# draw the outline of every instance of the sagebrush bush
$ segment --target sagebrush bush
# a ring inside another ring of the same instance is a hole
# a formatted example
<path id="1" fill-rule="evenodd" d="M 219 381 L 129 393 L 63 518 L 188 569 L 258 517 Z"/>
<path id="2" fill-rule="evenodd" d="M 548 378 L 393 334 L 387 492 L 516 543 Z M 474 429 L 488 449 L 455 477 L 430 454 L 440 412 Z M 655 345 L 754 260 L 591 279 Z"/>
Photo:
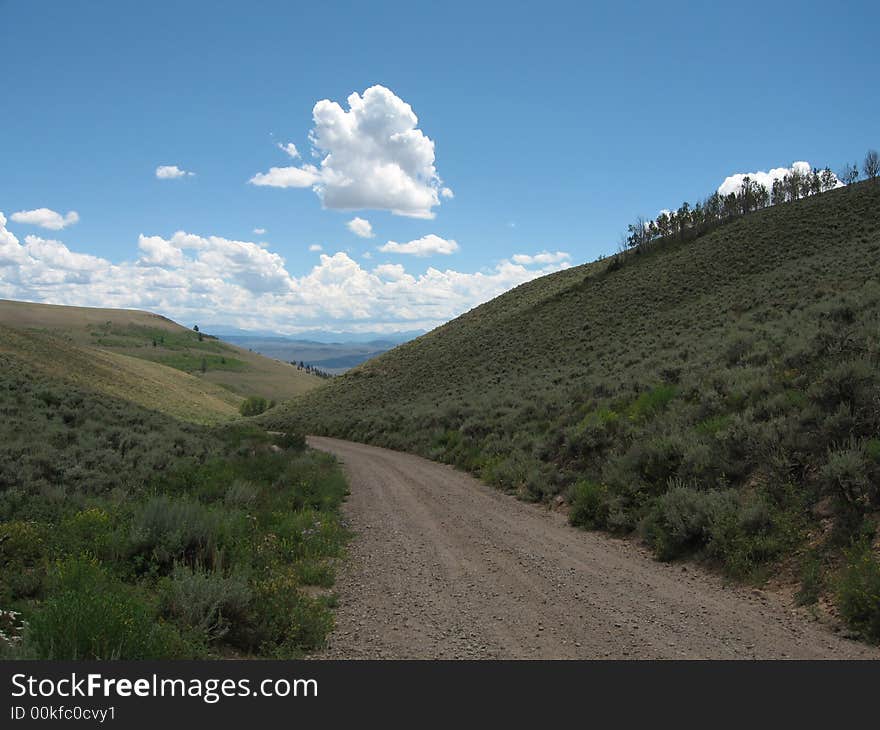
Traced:
<path id="1" fill-rule="evenodd" d="M 133 518 L 129 542 L 129 550 L 132 557 L 147 565 L 151 564 L 160 569 L 169 569 L 175 561 L 183 561 L 193 565 L 199 562 L 213 564 L 216 558 L 220 520 L 219 515 L 199 503 L 170 498 L 163 495 L 152 498 L 139 507 Z"/>
<path id="2" fill-rule="evenodd" d="M 821 468 L 820 477 L 826 490 L 849 509 L 863 513 L 871 504 L 876 493 L 876 487 L 871 482 L 863 449 L 856 441 L 851 441 L 848 445 L 835 448 L 829 451 L 826 464 Z"/>
<path id="3" fill-rule="evenodd" d="M 847 404 L 851 406 L 862 406 L 869 398 L 870 386 L 876 382 L 877 376 L 876 367 L 869 362 L 860 359 L 833 363 L 822 374 L 817 380 L 810 392 L 811 396 L 825 407 L 836 407 L 841 404 Z"/>
<path id="4" fill-rule="evenodd" d="M 712 540 L 713 534 L 721 523 L 737 513 L 738 507 L 735 493 L 729 490 L 722 491 L 710 490 L 700 491 L 678 484 L 655 500 L 654 506 L 642 524 L 642 533 L 661 560 L 670 560 L 707 547 Z"/>
<path id="5" fill-rule="evenodd" d="M 837 593 L 842 616 L 853 628 L 861 632 L 873 641 L 880 642 L 880 562 L 873 552 L 869 540 L 863 539 L 845 551 L 846 564 L 838 580 Z"/>
<path id="6" fill-rule="evenodd" d="M 795 546 L 801 537 L 800 521 L 797 513 L 772 506 L 764 498 L 754 496 L 737 508 L 721 511 L 712 523 L 711 538 L 707 547 L 707 556 L 721 564 L 726 573 L 740 579 L 759 578 L 768 563 L 781 557 Z"/>
<path id="7" fill-rule="evenodd" d="M 232 631 L 237 634 L 246 633 L 251 595 L 251 590 L 245 577 L 233 574 L 225 576 L 220 570 L 210 570 L 198 565 L 194 567 L 177 564 L 170 575 L 160 583 L 160 605 L 163 615 L 202 640 L 212 642 L 219 640 Z"/>
<path id="8" fill-rule="evenodd" d="M 236 479 L 227 489 L 224 498 L 224 504 L 231 507 L 240 508 L 248 508 L 254 505 L 259 495 L 259 488 L 252 482 L 240 479 Z"/>

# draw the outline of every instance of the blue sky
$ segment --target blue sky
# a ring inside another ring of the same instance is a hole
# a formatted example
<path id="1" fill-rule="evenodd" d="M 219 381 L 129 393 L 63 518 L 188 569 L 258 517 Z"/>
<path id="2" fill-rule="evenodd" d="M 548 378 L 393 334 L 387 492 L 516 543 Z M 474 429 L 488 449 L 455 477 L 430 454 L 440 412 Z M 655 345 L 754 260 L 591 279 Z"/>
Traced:
<path id="1" fill-rule="evenodd" d="M 0 296 L 66 303 L 154 308 L 172 316 L 284 331 L 398 329 L 429 327 L 536 274 L 612 252 L 627 221 L 710 193 L 730 174 L 786 166 L 799 159 L 836 169 L 880 144 L 876 66 L 878 3 L 761 5 L 646 3 L 468 3 L 110 2 L 76 3 L 0 0 L 0 43 L 6 104 L 0 120 L 0 201 L 9 260 L 0 269 Z M 364 106 L 395 114 L 409 105 L 418 118 L 411 147 L 391 144 L 371 157 L 369 134 L 312 153 L 313 108 L 321 99 L 336 102 L 338 120 L 351 112 L 347 98 L 380 84 L 389 94 Z M 389 190 L 386 163 L 424 153 L 424 137 L 433 141 L 435 178 L 416 177 L 411 193 L 436 195 L 436 204 L 395 214 L 387 200 L 378 205 L 362 190 Z M 271 167 L 318 168 L 325 202 L 310 186 L 280 188 L 248 182 Z M 12 214 L 41 209 L 77 213 L 77 222 L 49 229 Z M 359 238 L 345 226 L 355 216 L 370 221 L 374 238 Z M 345 211 L 325 204 L 335 193 L 344 202 L 371 200 L 374 206 Z M 425 256 L 380 250 L 389 240 L 431 253 Z M 159 165 L 174 165 L 195 175 L 157 179 Z M 293 142 L 302 157 L 293 159 L 276 145 Z M 349 161 L 320 169 L 326 154 Z"/>

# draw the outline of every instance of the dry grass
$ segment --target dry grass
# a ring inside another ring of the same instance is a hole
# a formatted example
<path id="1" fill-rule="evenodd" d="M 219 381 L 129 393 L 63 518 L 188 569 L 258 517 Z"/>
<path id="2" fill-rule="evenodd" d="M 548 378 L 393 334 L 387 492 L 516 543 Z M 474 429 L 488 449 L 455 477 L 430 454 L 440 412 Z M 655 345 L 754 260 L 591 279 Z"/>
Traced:
<path id="1" fill-rule="evenodd" d="M 298 370 L 290 365 L 226 343 L 204 334 L 201 338 L 193 331 L 157 314 L 136 310 L 73 307 L 0 300 L 0 326 L 50 336 L 57 347 L 62 343 L 81 348 L 106 366 L 110 363 L 128 373 L 146 378 L 146 382 L 133 392 L 128 385 L 118 385 L 128 393 L 137 393 L 134 401 L 147 404 L 160 393 L 165 393 L 165 398 L 182 397 L 175 414 L 186 418 L 186 409 L 192 407 L 200 420 L 208 412 L 225 418 L 242 398 L 254 395 L 277 401 L 295 398 L 322 383 L 321 379 Z M 166 364 L 176 369 L 178 375 L 168 375 Z M 137 365 L 130 360 L 149 361 L 151 366 Z M 98 357 L 98 351 L 117 358 Z M 112 387 L 111 378 L 106 382 L 107 392 Z M 54 359 L 50 352 L 43 352 L 49 360 Z M 202 371 L 202 361 L 206 361 L 206 370 Z"/>
<path id="2" fill-rule="evenodd" d="M 172 368 L 120 354 L 78 345 L 44 332 L 13 329 L 0 325 L 0 353 L 9 354 L 25 362 L 36 371 L 52 378 L 132 402 L 144 407 L 184 420 L 197 423 L 215 423 L 235 417 L 242 398 L 217 385 Z"/>

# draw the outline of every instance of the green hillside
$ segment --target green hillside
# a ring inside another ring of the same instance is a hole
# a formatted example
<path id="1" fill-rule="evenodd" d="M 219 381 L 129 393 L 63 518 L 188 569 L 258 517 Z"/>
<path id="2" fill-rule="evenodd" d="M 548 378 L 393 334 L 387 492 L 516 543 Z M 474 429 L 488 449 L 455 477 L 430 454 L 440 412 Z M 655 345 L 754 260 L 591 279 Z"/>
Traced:
<path id="1" fill-rule="evenodd" d="M 853 622 L 865 629 L 859 598 L 880 575 L 876 563 L 860 559 L 870 547 L 880 498 L 880 329 L 880 184 L 864 183 L 760 210 L 693 240 L 669 242 L 648 251 L 573 268 L 521 286 L 435 330 L 370 361 L 271 414 L 266 421 L 277 428 L 299 428 L 416 452 L 458 465 L 523 498 L 538 501 L 564 494 L 574 523 L 624 533 L 640 531 L 662 559 L 695 553 L 718 563 L 734 575 L 755 577 L 780 558 L 796 553 L 805 577 L 800 599 L 810 602 L 831 585 L 827 576 L 839 563 L 839 548 L 854 543 L 845 609 Z"/>
<path id="2" fill-rule="evenodd" d="M 226 389 L 191 374 L 160 364 L 97 348 L 76 345 L 68 339 L 37 330 L 16 329 L 0 325 L 0 354 L 27 366 L 29 370 L 74 386 L 81 386 L 186 421 L 197 423 L 217 423 L 237 417 L 242 398 Z"/>
<path id="3" fill-rule="evenodd" d="M 83 358 L 94 357 L 105 362 L 109 359 L 96 351 L 164 366 L 158 369 L 141 364 L 138 370 L 154 381 L 171 380 L 171 392 L 180 392 L 187 380 L 168 374 L 167 369 L 185 373 L 197 400 L 207 393 L 212 399 L 225 403 L 226 407 L 205 406 L 202 410 L 216 411 L 221 416 L 230 415 L 244 397 L 258 396 L 271 400 L 281 400 L 297 396 L 320 384 L 321 379 L 296 369 L 290 365 L 221 341 L 207 333 L 196 332 L 157 314 L 134 310 L 73 307 L 0 300 L 0 325 L 28 333 L 31 337 L 50 336 L 53 340 L 47 347 L 65 346 L 89 353 Z M 124 373 L 132 369 L 130 364 L 121 366 Z M 187 404 L 174 415 L 190 410 Z"/>

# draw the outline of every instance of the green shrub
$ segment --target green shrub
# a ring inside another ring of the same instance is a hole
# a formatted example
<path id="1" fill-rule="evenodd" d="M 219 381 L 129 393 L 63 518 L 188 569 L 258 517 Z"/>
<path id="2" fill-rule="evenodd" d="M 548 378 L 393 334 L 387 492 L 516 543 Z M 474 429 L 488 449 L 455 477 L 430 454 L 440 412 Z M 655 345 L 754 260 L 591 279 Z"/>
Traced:
<path id="1" fill-rule="evenodd" d="M 250 396 L 243 401 L 239 408 L 241 415 L 247 417 L 256 416 L 265 412 L 269 407 L 268 399 L 258 396 Z"/>
<path id="2" fill-rule="evenodd" d="M 277 537 L 280 554 L 284 560 L 293 562 L 306 558 L 325 556 L 335 557 L 341 555 L 346 537 L 346 532 L 333 516 L 307 508 L 296 512 L 278 512 L 273 515 L 273 532 Z"/>
<path id="3" fill-rule="evenodd" d="M 695 431 L 699 434 L 712 436 L 724 430 L 730 423 L 730 414 L 719 414 L 707 418 L 696 424 Z"/>
<path id="4" fill-rule="evenodd" d="M 5 602 L 36 595 L 40 591 L 45 573 L 44 563 L 48 549 L 49 529 L 47 525 L 31 521 L 14 520 L 0 524 L 0 587 L 0 598 Z"/>
<path id="5" fill-rule="evenodd" d="M 727 574 L 739 579 L 758 579 L 766 565 L 791 550 L 800 538 L 799 519 L 795 511 L 788 511 L 772 506 L 764 498 L 754 497 L 750 501 L 736 509 L 724 511 L 713 522 L 707 554 L 722 565 Z"/>
<path id="6" fill-rule="evenodd" d="M 154 611 L 134 590 L 110 576 L 98 562 L 88 558 L 75 558 L 58 564 L 52 574 L 54 592 L 31 618 L 27 640 L 41 659 L 86 660 L 168 658 L 176 656 L 182 649 L 180 639 L 172 629 L 156 619 Z"/>
<path id="7" fill-rule="evenodd" d="M 280 566 L 263 579 L 254 583 L 254 619 L 251 639 L 263 654 L 270 656 L 289 657 L 301 656 L 304 652 L 320 648 L 333 626 L 333 616 L 326 604 L 319 600 L 308 596 L 299 589 L 299 581 L 293 571 Z"/>
<path id="8" fill-rule="evenodd" d="M 586 480 L 580 480 L 571 487 L 569 519 L 571 525 L 594 529 L 605 527 L 608 521 L 609 507 L 607 500 L 607 486 Z"/>
<path id="9" fill-rule="evenodd" d="M 570 442 L 575 448 L 577 453 L 588 455 L 603 451 L 611 446 L 619 435 L 623 427 L 618 413 L 609 408 L 601 408 L 587 414 L 580 422 L 570 435 Z"/>
<path id="10" fill-rule="evenodd" d="M 315 586 L 319 586 L 328 588 L 333 586 L 335 578 L 335 571 L 332 564 L 326 560 L 312 558 L 303 560 L 298 563 L 296 567 L 297 575 L 300 582 L 304 585 Z"/>
<path id="11" fill-rule="evenodd" d="M 311 509 L 329 512 L 335 511 L 348 493 L 348 485 L 334 458 L 330 455 L 313 452 L 290 461 L 284 473 L 284 479 L 290 486 L 291 492 L 287 494 L 288 504 L 296 510 Z"/>
<path id="12" fill-rule="evenodd" d="M 0 565 L 7 574 L 19 568 L 33 566 L 41 560 L 45 553 L 45 545 L 49 530 L 48 526 L 34 521 L 15 520 L 7 522 L 0 523 Z"/>
<path id="13" fill-rule="evenodd" d="M 666 408 L 676 395 L 677 391 L 675 386 L 666 384 L 657 386 L 652 389 L 640 394 L 630 408 L 629 415 L 632 420 L 644 420 L 652 417 Z"/>
<path id="14" fill-rule="evenodd" d="M 293 431 L 279 434 L 274 434 L 272 439 L 274 444 L 285 450 L 298 451 L 303 451 L 306 447 L 306 442 L 305 435 L 300 432 Z"/>
<path id="15" fill-rule="evenodd" d="M 874 554 L 869 541 L 862 539 L 845 552 L 846 564 L 839 579 L 837 592 L 841 614 L 850 626 L 874 641 L 880 641 L 880 562 Z"/>
<path id="16" fill-rule="evenodd" d="M 664 490 L 669 480 L 677 475 L 681 465 L 685 447 L 683 440 L 676 435 L 660 435 L 644 440 L 633 443 L 625 456 L 634 472 L 655 492 L 660 492 Z"/>
<path id="17" fill-rule="evenodd" d="M 872 438 L 865 443 L 864 452 L 866 457 L 875 463 L 880 462 L 880 438 Z"/>
<path id="18" fill-rule="evenodd" d="M 810 551 L 804 558 L 801 565 L 800 574 L 801 585 L 795 597 L 796 603 L 802 606 L 817 604 L 824 587 L 824 573 L 821 555 L 816 551 Z"/>
<path id="19" fill-rule="evenodd" d="M 66 552 L 71 555 L 77 555 L 86 553 L 101 559 L 111 558 L 116 550 L 116 526 L 110 512 L 100 507 L 91 507 L 75 513 L 64 520 L 60 526 L 58 540 L 63 546 Z"/>

